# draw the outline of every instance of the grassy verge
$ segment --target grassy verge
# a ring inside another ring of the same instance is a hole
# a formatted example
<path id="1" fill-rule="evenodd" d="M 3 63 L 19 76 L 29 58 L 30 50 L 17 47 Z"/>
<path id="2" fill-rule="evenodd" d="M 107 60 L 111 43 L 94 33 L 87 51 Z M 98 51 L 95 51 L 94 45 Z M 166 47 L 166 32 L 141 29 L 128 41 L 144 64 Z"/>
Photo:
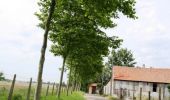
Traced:
<path id="1" fill-rule="evenodd" d="M 15 87 L 13 93 L 13 99 L 11 100 L 26 100 L 28 88 L 28 83 L 21 83 L 19 82 L 15 84 Z M 48 92 L 48 96 L 46 97 L 47 84 L 43 84 L 41 96 L 42 96 L 41 99 L 42 100 L 58 100 L 56 94 L 56 87 L 53 93 L 55 95 L 52 95 L 52 84 L 50 87 Z M 69 96 L 66 96 L 66 91 L 64 91 L 66 90 L 62 91 L 61 95 L 61 99 L 59 100 L 85 100 L 82 92 L 73 92 L 73 94 L 70 94 L 70 92 L 69 92 Z M 11 85 L 11 82 L 1 82 L 0 80 L 0 100 L 7 100 L 8 94 L 9 94 L 9 90 Z M 30 99 L 31 100 L 33 100 L 35 92 L 35 84 L 33 84 L 31 88 Z"/>
<path id="2" fill-rule="evenodd" d="M 41 100 L 81 100 L 85 100 L 85 99 L 82 92 L 74 92 L 72 95 L 66 96 L 66 94 L 64 93 L 61 94 L 61 98 L 59 99 L 56 98 L 58 97 L 54 96 L 42 97 Z"/>
<path id="3" fill-rule="evenodd" d="M 68 97 L 66 94 L 67 93 L 61 93 L 61 99 L 58 99 L 56 95 L 52 96 L 52 95 L 47 96 L 43 96 L 42 95 L 41 100 L 85 100 L 85 99 L 82 92 L 73 92 L 71 95 L 70 93 Z M 17 91 L 17 93 L 14 93 L 13 98 L 13 100 L 25 100 L 26 98 L 26 97 L 23 93 L 25 92 L 23 91 Z M 5 94 L 1 95 L 3 94 L 0 95 L 0 100 L 7 100 L 7 96 L 9 95 Z M 29 98 L 32 100 L 33 100 L 33 95 Z"/>

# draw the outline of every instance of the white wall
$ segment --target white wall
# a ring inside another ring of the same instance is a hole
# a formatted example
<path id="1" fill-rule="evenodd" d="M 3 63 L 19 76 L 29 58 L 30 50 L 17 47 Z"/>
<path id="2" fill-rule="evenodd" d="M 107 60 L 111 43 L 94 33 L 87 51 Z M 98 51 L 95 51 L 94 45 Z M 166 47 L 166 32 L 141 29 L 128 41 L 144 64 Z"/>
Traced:
<path id="1" fill-rule="evenodd" d="M 153 83 L 141 82 L 124 81 L 123 81 L 114 80 L 112 83 L 112 87 L 113 87 L 112 91 L 114 92 L 112 92 L 113 94 L 111 95 L 116 96 L 118 95 L 115 94 L 117 89 L 117 92 L 119 92 L 118 96 L 120 94 L 120 89 L 123 88 L 121 89 L 126 89 L 126 93 L 128 97 L 128 93 L 131 96 L 133 96 L 133 90 L 135 90 L 134 95 L 136 96 L 134 97 L 139 97 L 140 92 L 140 88 L 142 88 L 142 96 L 146 97 L 147 99 L 148 95 L 148 92 L 151 91 L 151 97 L 156 98 L 160 97 L 159 96 L 159 87 L 161 87 L 161 94 L 162 100 L 163 100 L 163 90 L 165 92 L 164 94 L 166 98 L 164 98 L 164 100 L 170 100 L 168 99 L 170 95 L 170 93 L 168 91 L 167 84 L 157 84 L 157 92 L 153 92 Z M 111 85 L 110 81 L 104 88 L 104 93 L 108 95 L 110 95 L 110 85 L 111 87 L 110 83 Z"/>

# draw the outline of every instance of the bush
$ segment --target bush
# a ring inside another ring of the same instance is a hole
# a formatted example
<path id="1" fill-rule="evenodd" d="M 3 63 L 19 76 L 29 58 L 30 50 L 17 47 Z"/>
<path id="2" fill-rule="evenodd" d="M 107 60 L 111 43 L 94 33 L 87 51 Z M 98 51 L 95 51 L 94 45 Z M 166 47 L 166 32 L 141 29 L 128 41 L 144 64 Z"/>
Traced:
<path id="1" fill-rule="evenodd" d="M 13 100 L 22 100 L 22 95 L 18 94 L 17 94 L 13 96 Z"/>
<path id="2" fill-rule="evenodd" d="M 168 90 L 170 93 L 170 85 L 168 85 Z"/>
<path id="3" fill-rule="evenodd" d="M 104 94 L 101 96 L 106 97 L 109 95 Z"/>
<path id="4" fill-rule="evenodd" d="M 110 100 L 118 100 L 118 98 L 110 96 L 107 98 Z"/>

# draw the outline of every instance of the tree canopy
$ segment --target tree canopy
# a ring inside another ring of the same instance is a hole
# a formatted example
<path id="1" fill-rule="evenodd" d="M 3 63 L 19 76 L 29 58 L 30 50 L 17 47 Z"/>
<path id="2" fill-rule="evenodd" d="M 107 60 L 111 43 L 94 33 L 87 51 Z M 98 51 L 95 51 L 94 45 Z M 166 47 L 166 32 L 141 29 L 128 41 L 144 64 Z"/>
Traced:
<path id="1" fill-rule="evenodd" d="M 123 66 L 134 67 L 136 63 L 135 61 L 135 57 L 134 59 L 132 52 L 126 48 L 120 48 L 122 49 L 115 50 L 113 49 L 110 56 L 108 58 L 109 61 L 107 62 L 112 65 L 111 66 L 117 65 L 118 66 Z"/>
<path id="2" fill-rule="evenodd" d="M 102 31 L 101 28 L 112 28 L 117 25 L 110 19 L 115 18 L 119 18 L 118 14 L 121 12 L 125 15 L 130 18 L 136 19 L 134 6 L 136 1 L 132 0 L 56 0 L 56 10 L 54 11 L 53 18 L 51 22 L 50 33 L 49 39 L 52 41 L 51 52 L 56 56 L 63 56 L 63 64 L 61 72 L 60 86 L 62 82 L 63 70 L 64 72 L 65 63 L 70 66 L 67 68 L 73 68 L 74 75 L 78 76 L 80 81 L 88 81 L 92 77 L 99 73 L 101 73 L 104 66 L 103 63 L 103 57 L 109 55 L 109 48 L 116 48 L 120 45 L 122 40 L 116 37 L 108 37 L 105 32 Z M 39 4 L 40 8 L 40 12 L 35 13 L 41 21 L 39 25 L 40 27 L 45 28 L 45 23 L 44 21 L 48 15 L 47 12 L 49 8 L 50 0 L 40 0 Z M 72 62 L 71 65 L 67 62 Z"/>
<path id="3" fill-rule="evenodd" d="M 0 81 L 6 80 L 5 79 L 4 75 L 1 71 L 0 73 Z"/>

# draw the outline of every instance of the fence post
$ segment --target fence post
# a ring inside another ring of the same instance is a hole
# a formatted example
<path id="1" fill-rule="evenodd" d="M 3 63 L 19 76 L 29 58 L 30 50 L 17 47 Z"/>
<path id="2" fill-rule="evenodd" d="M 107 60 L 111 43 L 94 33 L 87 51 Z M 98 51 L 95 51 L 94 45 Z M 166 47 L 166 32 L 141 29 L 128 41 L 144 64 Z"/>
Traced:
<path id="1" fill-rule="evenodd" d="M 122 100 L 123 99 L 122 88 L 120 88 L 120 100 Z"/>
<path id="2" fill-rule="evenodd" d="M 129 98 L 130 94 L 129 90 L 127 90 L 127 91 L 127 95 Z"/>
<path id="3" fill-rule="evenodd" d="M 63 91 L 63 87 L 61 85 L 61 94 Z"/>
<path id="4" fill-rule="evenodd" d="M 67 85 L 67 91 L 66 89 L 67 93 L 66 93 L 68 97 L 69 91 L 69 82 Z"/>
<path id="5" fill-rule="evenodd" d="M 65 91 L 65 86 L 63 86 L 63 94 Z"/>
<path id="6" fill-rule="evenodd" d="M 48 96 L 49 86 L 50 83 L 48 81 L 48 84 L 46 92 L 46 96 Z"/>
<path id="7" fill-rule="evenodd" d="M 32 78 L 31 77 L 29 84 L 28 92 L 27 95 L 27 99 L 25 100 L 30 100 L 30 95 L 32 82 Z"/>
<path id="8" fill-rule="evenodd" d="M 159 87 L 159 100 L 161 100 L 161 87 Z"/>
<path id="9" fill-rule="evenodd" d="M 11 85 L 8 97 L 8 100 L 12 100 L 12 98 L 14 87 L 16 78 L 16 74 L 14 74 L 13 80 Z"/>
<path id="10" fill-rule="evenodd" d="M 148 100 L 151 100 L 151 92 L 149 90 L 148 94 L 149 98 L 148 96 Z"/>
<path id="11" fill-rule="evenodd" d="M 133 88 L 133 100 L 135 100 L 135 90 Z"/>
<path id="12" fill-rule="evenodd" d="M 58 93 L 58 84 L 56 82 L 56 96 Z"/>
<path id="13" fill-rule="evenodd" d="M 142 88 L 140 88 L 140 100 L 142 100 Z"/>
<path id="14" fill-rule="evenodd" d="M 165 84 L 163 84 L 163 92 L 162 90 L 163 96 L 163 100 L 165 99 Z"/>
<path id="15" fill-rule="evenodd" d="M 62 94 L 64 92 L 64 88 L 63 85 L 61 91 L 62 89 Z"/>
<path id="16" fill-rule="evenodd" d="M 52 96 L 54 92 L 55 82 L 53 83 L 52 92 Z"/>

